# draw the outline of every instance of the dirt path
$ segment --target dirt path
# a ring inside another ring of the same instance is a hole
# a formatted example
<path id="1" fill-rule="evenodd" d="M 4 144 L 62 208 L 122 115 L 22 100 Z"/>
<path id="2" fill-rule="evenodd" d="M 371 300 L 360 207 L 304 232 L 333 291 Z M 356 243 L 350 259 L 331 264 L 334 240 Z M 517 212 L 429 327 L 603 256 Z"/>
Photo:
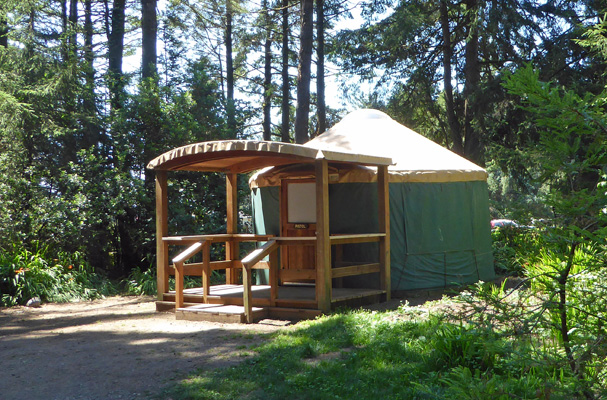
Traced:
<path id="1" fill-rule="evenodd" d="M 181 321 L 177 321 L 172 313 L 156 313 L 153 297 L 114 297 L 98 301 L 66 304 L 49 304 L 37 309 L 21 307 L 0 310 L 0 400 L 36 400 L 149 399 L 172 381 L 183 378 L 198 368 L 211 369 L 237 363 L 249 354 L 247 349 L 265 339 L 263 334 L 285 328 L 276 325 L 258 324 L 250 325 Z"/>

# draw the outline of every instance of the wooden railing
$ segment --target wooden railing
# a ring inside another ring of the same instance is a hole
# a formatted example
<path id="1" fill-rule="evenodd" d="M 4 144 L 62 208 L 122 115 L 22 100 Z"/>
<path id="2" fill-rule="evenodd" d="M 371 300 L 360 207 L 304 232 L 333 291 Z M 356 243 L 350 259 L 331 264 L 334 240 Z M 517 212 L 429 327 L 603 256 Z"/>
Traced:
<path id="1" fill-rule="evenodd" d="M 369 234 L 350 234 L 334 235 L 330 236 L 330 242 L 332 246 L 337 246 L 337 253 L 336 268 L 332 268 L 332 278 L 342 278 L 348 276 L 352 276 L 372 273 L 381 272 L 381 266 L 380 262 L 374 263 L 354 264 L 341 261 L 341 246 L 347 244 L 376 243 L 384 239 L 386 235 L 383 233 L 371 233 Z"/>
<path id="2" fill-rule="evenodd" d="M 242 260 L 243 272 L 243 301 L 245 316 L 247 323 L 253 322 L 252 311 L 252 275 L 251 271 L 252 267 L 260 262 L 264 257 L 269 256 L 270 286 L 270 303 L 273 307 L 276 303 L 278 284 L 277 274 L 278 268 L 278 258 L 277 251 L 279 244 L 276 239 L 272 239 L 261 247 L 253 251 Z"/>
<path id="3" fill-rule="evenodd" d="M 183 275 L 202 275 L 203 291 L 204 302 L 206 303 L 210 292 L 210 274 L 212 270 L 228 268 L 242 268 L 243 280 L 243 302 L 246 321 L 253 323 L 252 281 L 252 269 L 269 269 L 270 297 L 270 305 L 275 307 L 278 294 L 278 283 L 281 278 L 277 251 L 282 246 L 305 245 L 316 245 L 316 237 L 274 237 L 267 235 L 230 234 L 202 235 L 171 237 L 166 237 L 162 240 L 168 244 L 191 245 L 172 259 L 175 271 L 175 308 L 183 308 Z M 258 242 L 267 241 L 264 245 L 253 251 L 241 260 L 210 261 L 210 247 L 211 243 L 250 242 Z M 334 235 L 330 237 L 330 244 L 338 247 L 345 244 L 351 244 L 379 242 L 384 239 L 386 235 L 382 233 Z M 332 269 L 330 277 L 335 278 L 380 272 L 382 265 L 378 263 L 365 263 L 367 264 L 350 265 Z M 202 262 L 185 264 L 187 260 L 202 250 Z M 316 279 L 313 269 L 310 274 L 306 274 L 305 279 Z M 269 256 L 269 261 L 266 265 L 262 260 Z"/>
<path id="4" fill-rule="evenodd" d="M 176 309 L 183 307 L 184 272 L 184 262 L 200 251 L 202 248 L 203 254 L 202 272 L 203 280 L 203 289 L 204 301 L 207 302 L 207 288 L 209 287 L 209 283 L 210 245 L 210 240 L 202 239 L 192 245 L 172 259 L 175 270 L 175 299 Z"/>
<path id="5" fill-rule="evenodd" d="M 210 261 L 210 246 L 214 243 L 230 243 L 267 241 L 272 235 L 232 234 L 216 234 L 212 235 L 201 235 L 181 236 L 163 237 L 164 246 L 175 245 L 191 245 L 172 259 L 175 273 L 175 309 L 183 307 L 183 283 L 185 275 L 191 275 L 202 276 L 203 296 L 203 301 L 207 304 L 210 291 L 210 278 L 213 270 L 232 268 L 242 268 L 242 262 L 237 259 L 229 259 L 218 261 Z M 202 262 L 184 263 L 202 250 Z M 230 254 L 226 254 L 227 259 Z"/>

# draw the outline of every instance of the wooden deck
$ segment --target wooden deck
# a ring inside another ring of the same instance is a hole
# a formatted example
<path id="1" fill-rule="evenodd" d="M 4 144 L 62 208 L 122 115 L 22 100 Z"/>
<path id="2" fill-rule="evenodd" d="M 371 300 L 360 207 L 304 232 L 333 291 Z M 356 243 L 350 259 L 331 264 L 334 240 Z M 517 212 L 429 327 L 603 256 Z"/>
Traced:
<path id="1" fill-rule="evenodd" d="M 243 322 L 243 285 L 223 284 L 210 287 L 210 292 L 207 298 L 207 304 L 204 304 L 203 288 L 196 288 L 184 289 L 184 307 L 177 309 L 176 313 L 177 319 L 206 320 L 228 322 Z M 275 303 L 271 304 L 269 285 L 252 285 L 252 303 L 255 320 L 266 318 L 289 319 L 306 319 L 313 318 L 321 314 L 315 299 L 315 285 L 283 285 L 278 288 L 278 295 Z M 343 306 L 354 307 L 367 304 L 376 303 L 385 300 L 385 291 L 372 289 L 333 288 L 331 303 L 333 309 Z M 162 311 L 175 310 L 175 291 L 170 291 L 163 294 L 163 300 L 157 302 L 157 310 Z"/>

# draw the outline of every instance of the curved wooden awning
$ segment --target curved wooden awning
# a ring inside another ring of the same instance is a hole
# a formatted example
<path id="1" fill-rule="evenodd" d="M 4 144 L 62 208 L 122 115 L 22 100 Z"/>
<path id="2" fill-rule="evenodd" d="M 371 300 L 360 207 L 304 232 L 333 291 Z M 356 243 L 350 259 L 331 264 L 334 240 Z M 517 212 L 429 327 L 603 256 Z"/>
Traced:
<path id="1" fill-rule="evenodd" d="M 271 166 L 277 166 L 296 163 L 310 163 L 321 159 L 336 163 L 347 163 L 371 166 L 385 166 L 393 164 L 390 158 L 367 155 L 315 149 L 296 144 L 266 141 L 234 140 L 223 140 L 198 143 L 180 147 L 169 151 L 152 160 L 148 165 L 147 169 L 171 171 L 181 170 L 198 171 L 209 171 L 235 173 L 245 173 Z"/>

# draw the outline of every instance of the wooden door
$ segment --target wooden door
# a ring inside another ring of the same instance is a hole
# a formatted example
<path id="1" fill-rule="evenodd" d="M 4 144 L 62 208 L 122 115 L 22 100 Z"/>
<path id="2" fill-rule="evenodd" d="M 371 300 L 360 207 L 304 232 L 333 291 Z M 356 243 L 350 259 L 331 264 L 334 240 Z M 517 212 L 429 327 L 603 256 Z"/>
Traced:
<path id="1" fill-rule="evenodd" d="M 281 186 L 281 236 L 290 237 L 314 237 L 316 233 L 316 191 L 315 180 L 283 180 Z M 313 282 L 315 275 L 315 246 L 305 245 L 282 246 L 281 252 L 282 256 L 281 263 L 282 267 L 281 278 L 282 282 Z"/>

